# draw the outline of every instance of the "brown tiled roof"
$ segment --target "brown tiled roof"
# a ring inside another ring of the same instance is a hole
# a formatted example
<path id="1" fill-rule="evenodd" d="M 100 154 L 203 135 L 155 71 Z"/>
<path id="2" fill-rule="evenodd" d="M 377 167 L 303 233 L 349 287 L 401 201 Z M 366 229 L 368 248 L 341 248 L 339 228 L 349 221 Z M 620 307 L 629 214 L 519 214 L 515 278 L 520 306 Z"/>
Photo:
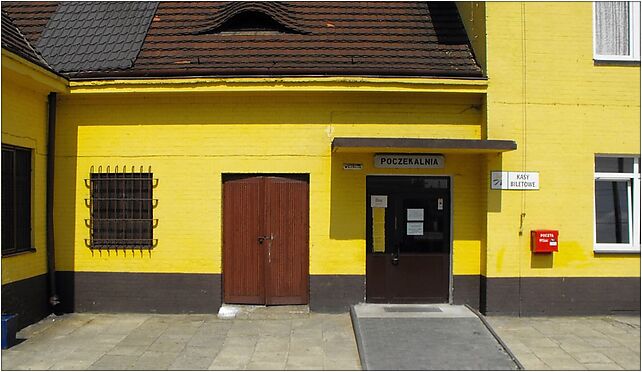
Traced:
<path id="1" fill-rule="evenodd" d="M 31 45 L 36 45 L 47 23 L 58 7 L 59 2 L 51 1 L 31 1 L 27 2 L 15 1 L 2 1 L 2 10 L 8 13 L 13 20 L 15 24 L 25 36 Z"/>
<path id="2" fill-rule="evenodd" d="M 73 77 L 161 77 L 166 76 L 331 75 L 482 77 L 481 70 L 477 64 L 455 5 L 450 2 L 427 3 L 423 2 L 160 2 L 136 58 L 130 68 L 66 71 L 67 75 Z M 20 21 L 19 27 L 28 26 L 29 38 L 38 38 L 42 33 L 42 20 L 52 14 L 52 7 L 30 2 L 3 6 Z M 236 29 L 229 25 L 249 14 L 257 14 L 276 26 L 271 30 Z M 101 50 L 96 50 L 97 55 L 87 56 L 99 61 Z M 122 24 L 117 27 L 137 27 L 132 24 Z M 105 31 L 122 34 L 122 30 L 110 30 Z"/>
<path id="3" fill-rule="evenodd" d="M 2 47 L 10 51 L 35 64 L 50 70 L 50 68 L 44 60 L 34 49 L 25 37 L 15 25 L 13 21 L 6 12 L 2 11 L 1 18 L 2 23 L 1 28 L 2 33 L 1 38 Z"/>
<path id="4" fill-rule="evenodd" d="M 302 2 L 284 3 L 274 12 L 290 17 L 295 25 L 307 33 L 253 34 L 194 34 L 213 22 L 226 9 L 226 3 L 214 2 L 194 2 L 188 4 L 181 2 L 161 2 L 139 55 L 130 73 L 138 75 L 387 75 L 481 76 L 481 71 L 475 61 L 456 8 L 453 3 L 393 2 Z"/>

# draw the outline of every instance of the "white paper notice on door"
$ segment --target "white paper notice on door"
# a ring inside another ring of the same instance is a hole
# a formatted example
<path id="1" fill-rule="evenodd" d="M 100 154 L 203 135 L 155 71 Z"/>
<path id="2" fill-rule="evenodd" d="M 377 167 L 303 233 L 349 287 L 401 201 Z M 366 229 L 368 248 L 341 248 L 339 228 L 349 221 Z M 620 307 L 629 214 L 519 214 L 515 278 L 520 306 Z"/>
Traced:
<path id="1" fill-rule="evenodd" d="M 371 207 L 374 208 L 387 208 L 387 195 L 371 195 Z"/>
<path id="2" fill-rule="evenodd" d="M 407 235 L 410 236 L 420 236 L 424 235 L 424 223 L 422 222 L 408 222 L 407 225 Z"/>
<path id="3" fill-rule="evenodd" d="M 424 209 L 407 209 L 407 221 L 424 221 Z"/>

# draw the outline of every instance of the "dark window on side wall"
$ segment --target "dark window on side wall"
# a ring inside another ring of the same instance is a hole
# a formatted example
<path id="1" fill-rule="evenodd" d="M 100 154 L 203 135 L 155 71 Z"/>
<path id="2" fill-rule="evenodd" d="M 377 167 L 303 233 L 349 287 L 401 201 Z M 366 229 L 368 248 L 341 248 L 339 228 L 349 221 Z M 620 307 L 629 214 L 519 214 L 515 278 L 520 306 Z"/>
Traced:
<path id="1" fill-rule="evenodd" d="M 153 177 L 152 173 L 91 173 L 91 247 L 99 249 L 140 248 L 153 248 L 153 206 L 152 193 Z"/>
<path id="2" fill-rule="evenodd" d="M 7 255 L 25 251 L 32 250 L 31 237 L 31 150 L 2 144 L 2 255 Z"/>

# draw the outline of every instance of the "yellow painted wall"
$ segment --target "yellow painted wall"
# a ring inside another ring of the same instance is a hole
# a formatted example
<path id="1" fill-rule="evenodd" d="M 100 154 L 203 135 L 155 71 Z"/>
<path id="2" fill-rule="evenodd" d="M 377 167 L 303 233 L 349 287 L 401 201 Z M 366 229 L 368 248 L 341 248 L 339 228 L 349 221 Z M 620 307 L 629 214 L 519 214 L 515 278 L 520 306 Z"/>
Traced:
<path id="1" fill-rule="evenodd" d="M 36 249 L 36 253 L 28 252 L 2 258 L 2 284 L 6 284 L 46 273 L 46 175 L 47 133 L 47 98 L 48 90 L 29 78 L 16 73 L 12 69 L 5 67 L 11 63 L 3 53 L 2 63 L 2 143 L 28 148 L 32 149 L 32 211 L 31 215 L 32 233 L 32 243 Z"/>
<path id="2" fill-rule="evenodd" d="M 486 38 L 486 29 L 485 2 L 460 1 L 455 3 L 459 11 L 460 17 L 464 26 L 475 55 L 477 61 L 485 75 L 487 63 L 486 50 L 487 45 Z"/>
<path id="3" fill-rule="evenodd" d="M 72 94 L 61 97 L 58 116 L 55 194 L 57 259 L 57 270 L 95 271 L 221 273 L 221 173 L 310 173 L 310 274 L 365 274 L 365 174 L 371 173 L 372 154 L 331 154 L 331 142 L 334 137 L 360 136 L 375 137 L 480 138 L 481 113 L 479 109 L 480 96 L 460 94 L 358 93 L 229 93 L 138 94 Z M 160 221 L 153 234 L 159 244 L 151 251 L 93 251 L 84 245 L 90 231 L 84 224 L 90 213 L 84 201 L 90 195 L 85 183 L 91 166 L 151 166 L 158 183 L 153 196 L 159 200 L 153 215 Z M 459 274 L 479 274 L 479 257 L 483 209 L 479 184 L 482 155 L 447 155 L 447 169 L 424 173 L 453 175 L 455 212 L 454 273 Z M 361 172 L 347 173 L 341 168 L 344 161 L 363 161 L 366 168 Z M 395 170 L 380 173 L 409 173 Z"/>
<path id="4" fill-rule="evenodd" d="M 358 244 L 359 260 L 362 270 L 365 270 L 365 230 L 366 196 L 366 175 L 451 175 L 452 184 L 453 226 L 453 275 L 479 274 L 480 262 L 480 251 L 482 231 L 483 206 L 480 199 L 482 192 L 479 169 L 483 161 L 482 155 L 445 154 L 445 165 L 444 169 L 385 169 L 375 168 L 373 164 L 374 153 L 334 153 L 332 157 L 331 196 L 331 221 L 330 238 L 339 241 L 357 241 L 343 244 Z M 360 171 L 352 170 L 343 170 L 343 163 L 362 163 L 364 168 Z M 326 262 L 330 265 L 336 263 L 324 257 L 324 252 L 319 252 L 313 261 Z"/>
<path id="5" fill-rule="evenodd" d="M 484 270 L 490 277 L 541 276 L 591 276 L 640 276 L 640 254 L 593 254 L 593 179 L 595 154 L 640 154 L 640 65 L 598 64 L 593 62 L 592 41 L 592 3 L 538 3 L 486 3 L 487 59 L 488 86 L 487 101 L 487 134 L 489 139 L 510 138 L 518 141 L 518 150 L 498 157 L 489 155 L 485 170 L 532 171 L 540 172 L 540 191 L 488 191 L 486 198 L 487 208 L 486 244 L 487 256 Z M 552 255 L 537 256 L 529 253 L 530 230 L 543 228 L 560 230 L 559 252 Z M 525 213 L 523 224 L 523 235 L 519 235 L 521 213 Z"/>

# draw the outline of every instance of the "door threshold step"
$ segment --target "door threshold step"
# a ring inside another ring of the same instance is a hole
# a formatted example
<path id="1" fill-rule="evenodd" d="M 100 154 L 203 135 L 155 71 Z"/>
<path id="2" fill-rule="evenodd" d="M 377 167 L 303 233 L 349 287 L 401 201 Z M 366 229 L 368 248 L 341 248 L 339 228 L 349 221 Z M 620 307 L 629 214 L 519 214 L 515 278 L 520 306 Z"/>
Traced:
<path id="1" fill-rule="evenodd" d="M 218 319 L 265 320 L 281 320 L 307 318 L 309 317 L 310 310 L 308 305 L 273 305 L 269 306 L 261 305 L 249 305 L 223 304 L 219 310 L 218 315 Z"/>
<path id="2" fill-rule="evenodd" d="M 354 310 L 360 318 L 366 318 L 473 318 L 477 316 L 463 305 L 441 304 L 392 304 L 370 303 L 361 303 L 354 306 Z"/>

